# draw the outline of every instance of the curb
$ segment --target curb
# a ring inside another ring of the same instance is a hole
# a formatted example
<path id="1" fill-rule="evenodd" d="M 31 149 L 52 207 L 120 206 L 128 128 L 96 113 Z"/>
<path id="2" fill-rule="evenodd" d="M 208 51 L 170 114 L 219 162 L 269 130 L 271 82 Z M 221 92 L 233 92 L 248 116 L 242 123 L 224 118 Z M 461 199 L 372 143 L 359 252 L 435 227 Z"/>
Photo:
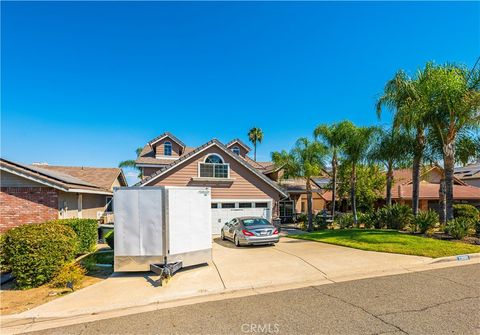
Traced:
<path id="1" fill-rule="evenodd" d="M 447 262 L 451 262 L 455 261 L 459 262 L 464 261 L 468 261 L 468 260 L 480 258 L 480 253 L 474 253 L 472 254 L 467 254 L 452 256 L 444 257 L 435 259 L 430 262 L 430 264 L 440 263 Z"/>

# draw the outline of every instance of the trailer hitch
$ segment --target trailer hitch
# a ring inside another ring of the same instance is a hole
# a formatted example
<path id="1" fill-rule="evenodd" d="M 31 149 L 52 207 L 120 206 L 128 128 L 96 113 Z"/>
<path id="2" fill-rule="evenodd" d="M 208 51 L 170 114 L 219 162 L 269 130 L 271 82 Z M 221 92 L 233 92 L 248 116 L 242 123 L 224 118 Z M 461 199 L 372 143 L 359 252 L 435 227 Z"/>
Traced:
<path id="1" fill-rule="evenodd" d="M 159 275 L 159 283 L 161 287 L 162 285 L 164 280 L 168 281 L 173 275 L 183 267 L 183 265 L 182 261 L 178 261 L 178 262 L 171 263 L 155 264 L 150 264 L 150 271 L 155 273 L 155 274 Z"/>

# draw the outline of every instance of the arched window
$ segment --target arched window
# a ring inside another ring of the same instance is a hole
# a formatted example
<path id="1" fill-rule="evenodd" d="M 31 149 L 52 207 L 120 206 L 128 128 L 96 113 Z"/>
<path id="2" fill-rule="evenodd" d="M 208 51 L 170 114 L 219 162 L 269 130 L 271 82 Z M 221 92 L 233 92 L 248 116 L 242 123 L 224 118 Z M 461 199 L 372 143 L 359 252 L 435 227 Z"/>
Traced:
<path id="1" fill-rule="evenodd" d="M 218 155 L 214 154 L 212 154 L 206 157 L 208 158 L 205 159 L 205 163 L 223 164 L 223 159 Z"/>
<path id="2" fill-rule="evenodd" d="M 199 163 L 199 177 L 206 178 L 229 178 L 229 164 L 224 162 L 223 158 L 216 154 L 209 154 L 205 159 L 203 163 Z"/>
<path id="3" fill-rule="evenodd" d="M 164 155 L 167 156 L 171 156 L 172 154 L 172 146 L 171 142 L 167 141 L 165 142 L 164 143 Z"/>
<path id="4" fill-rule="evenodd" d="M 240 150 L 238 146 L 236 146 L 232 148 L 232 152 L 237 155 L 240 155 Z"/>

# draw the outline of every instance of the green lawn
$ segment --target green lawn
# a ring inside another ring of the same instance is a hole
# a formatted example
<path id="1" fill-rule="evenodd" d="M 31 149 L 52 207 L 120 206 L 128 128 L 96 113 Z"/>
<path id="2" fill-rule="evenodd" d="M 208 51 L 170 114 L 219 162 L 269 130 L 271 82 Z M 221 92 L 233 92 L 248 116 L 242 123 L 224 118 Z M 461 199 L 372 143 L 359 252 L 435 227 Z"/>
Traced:
<path id="1" fill-rule="evenodd" d="M 423 256 L 435 258 L 441 257 L 480 252 L 480 246 L 471 245 L 462 243 L 441 240 L 410 235 L 390 230 L 375 230 L 347 229 L 345 230 L 328 230 L 296 235 L 289 235 L 289 237 L 315 241 L 344 246 L 355 248 L 363 250 L 394 253 Z"/>

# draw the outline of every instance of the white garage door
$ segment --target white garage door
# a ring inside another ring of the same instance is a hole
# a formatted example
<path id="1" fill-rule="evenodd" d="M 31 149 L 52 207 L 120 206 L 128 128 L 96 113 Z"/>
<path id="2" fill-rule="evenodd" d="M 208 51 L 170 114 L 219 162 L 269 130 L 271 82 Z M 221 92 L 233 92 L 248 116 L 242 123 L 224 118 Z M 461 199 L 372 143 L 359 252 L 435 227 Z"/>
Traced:
<path id="1" fill-rule="evenodd" d="M 259 216 L 271 221 L 271 216 L 272 200 L 256 200 L 228 201 L 212 201 L 212 234 L 220 234 L 220 231 L 224 224 L 237 217 L 248 216 Z"/>

